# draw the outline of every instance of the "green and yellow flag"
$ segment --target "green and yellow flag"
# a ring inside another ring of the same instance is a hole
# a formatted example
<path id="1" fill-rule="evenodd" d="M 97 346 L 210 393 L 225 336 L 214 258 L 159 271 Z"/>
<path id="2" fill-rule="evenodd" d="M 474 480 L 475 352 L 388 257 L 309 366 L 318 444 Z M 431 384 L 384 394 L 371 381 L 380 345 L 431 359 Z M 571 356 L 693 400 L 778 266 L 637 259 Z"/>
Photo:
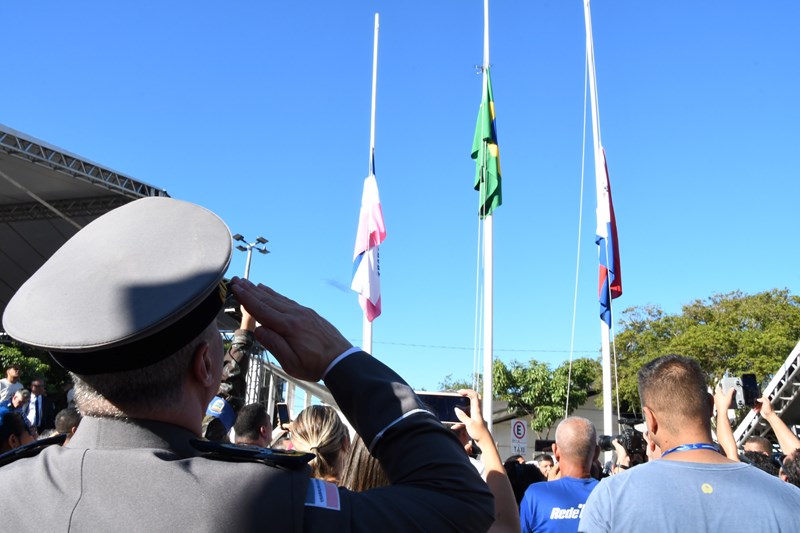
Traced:
<path id="1" fill-rule="evenodd" d="M 479 111 L 472 149 L 471 158 L 476 160 L 476 172 L 474 188 L 479 192 L 479 215 L 481 219 L 492 213 L 494 209 L 502 204 L 501 175 L 494 105 L 489 69 L 487 66 L 485 80 L 486 85 Z"/>

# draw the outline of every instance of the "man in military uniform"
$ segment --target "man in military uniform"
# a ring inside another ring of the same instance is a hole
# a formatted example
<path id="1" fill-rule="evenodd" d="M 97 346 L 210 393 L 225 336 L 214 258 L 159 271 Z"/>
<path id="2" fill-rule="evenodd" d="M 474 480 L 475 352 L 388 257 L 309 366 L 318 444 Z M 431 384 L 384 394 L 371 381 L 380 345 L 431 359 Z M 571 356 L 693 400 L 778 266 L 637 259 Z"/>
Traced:
<path id="1" fill-rule="evenodd" d="M 490 492 L 471 466 L 454 436 L 426 411 L 409 386 L 383 363 L 354 347 L 333 326 L 316 313 L 263 286 L 234 278 L 231 286 L 240 303 L 263 325 L 254 332 L 290 375 L 313 382 L 323 378 L 344 413 L 385 470 L 392 486 L 357 494 L 308 477 L 307 469 L 268 465 L 260 462 L 226 460 L 225 454 L 203 455 L 194 444 L 208 403 L 219 389 L 224 350 L 214 322 L 223 300 L 218 286 L 231 259 L 231 235 L 221 219 L 201 207 L 167 198 L 147 198 L 123 206 L 90 223 L 61 248 L 14 296 L 3 315 L 3 327 L 15 339 L 50 351 L 56 361 L 71 372 L 76 385 L 76 403 L 84 417 L 69 445 L 48 447 L 34 457 L 20 459 L 0 469 L 0 486 L 17 487 L 16 501 L 37 501 L 36 529 L 80 531 L 334 531 L 369 530 L 484 531 L 492 524 L 493 503 Z M 18 532 L 34 528 L 26 509 L 0 499 L 3 528 Z"/>

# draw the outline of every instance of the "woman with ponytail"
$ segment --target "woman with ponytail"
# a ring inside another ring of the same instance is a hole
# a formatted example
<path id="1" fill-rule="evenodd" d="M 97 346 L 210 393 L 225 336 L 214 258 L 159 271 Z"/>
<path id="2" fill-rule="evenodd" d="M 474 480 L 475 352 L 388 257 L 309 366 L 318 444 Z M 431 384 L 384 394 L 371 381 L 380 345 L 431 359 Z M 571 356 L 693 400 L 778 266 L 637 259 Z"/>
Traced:
<path id="1" fill-rule="evenodd" d="M 311 460 L 309 464 L 312 470 L 311 476 L 337 484 L 342 474 L 343 459 L 350 445 L 349 431 L 337 413 L 332 407 L 323 405 L 312 405 L 303 410 L 291 424 L 291 438 L 295 450 L 314 454 L 315 458 Z"/>

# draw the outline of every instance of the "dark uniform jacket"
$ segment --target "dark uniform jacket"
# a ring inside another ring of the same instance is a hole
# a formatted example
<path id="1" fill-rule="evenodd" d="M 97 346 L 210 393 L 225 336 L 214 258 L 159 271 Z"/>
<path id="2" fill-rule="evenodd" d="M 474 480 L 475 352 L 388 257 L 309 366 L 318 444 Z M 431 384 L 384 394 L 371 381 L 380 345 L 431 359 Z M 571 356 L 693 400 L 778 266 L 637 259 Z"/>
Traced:
<path id="1" fill-rule="evenodd" d="M 422 407 L 412 390 L 392 370 L 362 351 L 341 360 L 324 379 L 340 407 L 385 469 L 392 486 L 355 494 L 308 478 L 307 470 L 284 470 L 259 463 L 216 461 L 200 455 L 188 444 L 195 436 L 182 428 L 158 422 L 85 418 L 67 447 L 50 446 L 35 457 L 22 459 L 0 469 L 0 487 L 14 487 L 15 498 L 0 499 L 0 515 L 4 531 L 110 531 L 114 533 L 149 531 L 235 532 L 258 531 L 383 531 L 486 531 L 493 521 L 493 500 L 490 491 L 469 462 L 458 440 Z M 20 501 L 37 502 L 35 516 Z"/>

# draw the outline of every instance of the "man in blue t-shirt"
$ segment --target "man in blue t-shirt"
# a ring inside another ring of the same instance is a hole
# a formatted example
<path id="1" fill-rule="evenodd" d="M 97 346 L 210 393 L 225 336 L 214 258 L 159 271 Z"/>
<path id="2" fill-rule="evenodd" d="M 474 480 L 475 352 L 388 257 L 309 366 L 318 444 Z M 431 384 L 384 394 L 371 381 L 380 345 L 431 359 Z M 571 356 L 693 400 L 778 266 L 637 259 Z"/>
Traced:
<path id="1" fill-rule="evenodd" d="M 645 364 L 638 372 L 639 393 L 647 426 L 648 455 L 659 458 L 602 481 L 592 493 L 583 510 L 579 530 L 584 533 L 629 532 L 771 532 L 800 532 L 800 490 L 747 464 L 727 459 L 713 442 L 710 423 L 713 401 L 707 389 L 706 375 L 696 360 L 678 355 L 665 355 Z"/>
<path id="2" fill-rule="evenodd" d="M 591 421 L 580 417 L 570 417 L 559 423 L 556 432 L 556 442 L 553 446 L 553 451 L 559 466 L 560 479 L 548 482 L 532 484 L 527 490 L 520 505 L 520 518 L 522 532 L 576 532 L 583 507 L 589 495 L 598 482 L 590 476 L 591 465 L 598 455 L 596 430 Z"/>

